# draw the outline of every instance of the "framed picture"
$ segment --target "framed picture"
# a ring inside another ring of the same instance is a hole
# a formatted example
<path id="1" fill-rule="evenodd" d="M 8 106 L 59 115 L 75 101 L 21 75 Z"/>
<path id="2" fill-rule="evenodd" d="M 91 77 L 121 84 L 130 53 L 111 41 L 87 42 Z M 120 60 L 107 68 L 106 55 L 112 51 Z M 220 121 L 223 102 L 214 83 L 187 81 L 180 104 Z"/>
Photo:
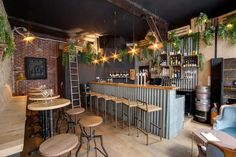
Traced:
<path id="1" fill-rule="evenodd" d="M 26 57 L 25 58 L 25 75 L 28 80 L 45 79 L 47 79 L 47 59 L 45 58 Z"/>

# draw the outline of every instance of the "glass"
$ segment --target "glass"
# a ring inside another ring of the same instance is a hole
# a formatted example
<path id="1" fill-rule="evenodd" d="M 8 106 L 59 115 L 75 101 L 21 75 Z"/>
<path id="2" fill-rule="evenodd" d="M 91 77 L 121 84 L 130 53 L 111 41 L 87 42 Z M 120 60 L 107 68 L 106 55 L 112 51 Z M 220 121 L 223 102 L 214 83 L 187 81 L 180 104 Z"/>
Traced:
<path id="1" fill-rule="evenodd" d="M 42 95 L 45 99 L 45 103 L 47 103 L 47 97 L 49 96 L 49 92 L 47 90 L 43 90 L 42 93 Z"/>
<path id="2" fill-rule="evenodd" d="M 54 94 L 53 89 L 48 89 L 48 92 L 50 96 L 51 97 L 50 102 L 52 102 L 52 98 L 53 94 Z"/>

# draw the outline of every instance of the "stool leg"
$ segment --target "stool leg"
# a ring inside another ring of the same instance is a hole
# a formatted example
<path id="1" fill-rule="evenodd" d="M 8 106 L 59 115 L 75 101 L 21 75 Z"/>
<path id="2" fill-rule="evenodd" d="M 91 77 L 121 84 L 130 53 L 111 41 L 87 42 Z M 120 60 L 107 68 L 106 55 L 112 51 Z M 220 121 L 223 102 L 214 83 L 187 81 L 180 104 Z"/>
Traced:
<path id="1" fill-rule="evenodd" d="M 118 113 L 117 108 L 117 103 L 115 103 L 115 128 L 117 128 L 117 111 Z"/>
<path id="2" fill-rule="evenodd" d="M 85 94 L 85 108 L 87 111 L 87 94 Z"/>
<path id="3" fill-rule="evenodd" d="M 148 146 L 149 142 L 149 138 L 150 126 L 150 117 L 148 112 L 146 112 L 146 129 L 147 133 L 146 138 L 146 143 Z"/>
<path id="4" fill-rule="evenodd" d="M 106 119 L 107 115 L 106 111 L 107 105 L 107 101 L 105 99 L 104 106 L 104 113 L 105 125 L 107 122 L 107 117 Z"/>
<path id="5" fill-rule="evenodd" d="M 124 105 L 122 105 L 122 129 L 124 129 Z"/>
<path id="6" fill-rule="evenodd" d="M 92 112 L 92 96 L 90 94 L 90 112 Z"/>
<path id="7" fill-rule="evenodd" d="M 105 157 L 109 157 L 108 156 L 106 149 L 104 147 L 103 142 L 102 135 L 95 135 L 94 138 L 99 138 L 100 140 L 101 146 L 103 150 L 103 152 L 102 152 L 98 149 Z"/>
<path id="8" fill-rule="evenodd" d="M 131 121 L 130 114 L 130 107 L 128 107 L 128 135 L 130 135 L 130 119 Z"/>
<path id="9" fill-rule="evenodd" d="M 96 139 L 94 138 L 95 134 L 95 131 L 93 131 L 93 135 L 92 136 L 94 141 L 95 149 L 95 156 L 97 157 L 97 148 Z"/>
<path id="10" fill-rule="evenodd" d="M 97 98 L 96 101 L 97 114 L 98 116 L 99 114 L 99 105 L 98 101 L 99 103 L 99 98 Z"/>
<path id="11" fill-rule="evenodd" d="M 78 154 L 82 146 L 83 140 L 82 141 L 83 132 L 81 128 L 80 141 L 80 143 L 78 148 L 76 152 L 76 157 L 78 157 Z"/>
<path id="12" fill-rule="evenodd" d="M 141 110 L 140 113 L 138 109 L 137 110 L 137 137 L 139 137 L 139 126 L 140 120 L 139 119 Z"/>

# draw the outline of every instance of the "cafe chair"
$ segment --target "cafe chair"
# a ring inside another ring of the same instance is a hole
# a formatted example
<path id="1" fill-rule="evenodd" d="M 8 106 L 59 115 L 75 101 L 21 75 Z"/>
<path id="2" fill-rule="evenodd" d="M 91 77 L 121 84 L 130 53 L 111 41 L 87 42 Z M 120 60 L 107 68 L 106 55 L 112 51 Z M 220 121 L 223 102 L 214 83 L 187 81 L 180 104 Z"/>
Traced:
<path id="1" fill-rule="evenodd" d="M 138 103 L 136 115 L 137 119 L 137 137 L 139 137 L 139 131 L 140 131 L 146 135 L 146 145 L 149 145 L 149 135 L 151 131 L 150 132 L 151 125 L 156 128 L 159 129 L 159 134 L 161 142 L 162 140 L 162 121 L 162 112 L 161 114 L 162 108 L 159 107 L 154 105 L 148 104 L 145 102 L 140 100 L 136 100 L 140 103 Z M 151 113 L 155 113 L 153 112 L 159 112 L 160 114 L 160 125 L 158 126 L 152 123 L 150 120 Z M 145 118 L 144 116 L 145 114 Z"/>
<path id="2" fill-rule="evenodd" d="M 45 157 L 58 157 L 67 153 L 69 157 L 70 155 L 71 157 L 71 152 L 78 144 L 78 137 L 74 134 L 70 134 L 66 133 L 68 134 L 60 134 L 52 137 L 48 139 L 41 144 L 39 148 L 40 155 L 44 156 Z"/>
<path id="3" fill-rule="evenodd" d="M 108 157 L 107 151 L 105 149 L 103 143 L 102 135 L 96 135 L 95 132 L 94 128 L 100 125 L 103 121 L 102 117 L 98 116 L 88 116 L 86 117 L 81 119 L 79 123 L 81 131 L 80 136 L 80 143 L 78 148 L 76 152 L 76 157 L 78 157 L 80 150 L 83 144 L 83 138 L 84 136 L 87 140 L 87 157 L 89 156 L 90 150 L 90 142 L 93 141 L 94 143 L 95 156 L 97 156 L 97 151 L 99 151 L 104 157 Z M 97 147 L 97 143 L 96 139 L 99 139 L 100 141 L 101 149 Z M 89 132 L 85 131 L 88 130 L 89 130 Z"/>
<path id="4" fill-rule="evenodd" d="M 222 131 L 236 138 L 236 106 L 228 105 L 224 105 L 222 106 L 221 107 L 221 113 L 220 115 L 216 117 L 213 127 L 214 129 Z"/>
<path id="5" fill-rule="evenodd" d="M 236 150 L 231 150 L 221 147 L 215 143 L 212 142 L 208 142 L 207 146 L 205 146 L 198 144 L 198 147 L 199 153 L 198 157 L 236 157 Z"/>

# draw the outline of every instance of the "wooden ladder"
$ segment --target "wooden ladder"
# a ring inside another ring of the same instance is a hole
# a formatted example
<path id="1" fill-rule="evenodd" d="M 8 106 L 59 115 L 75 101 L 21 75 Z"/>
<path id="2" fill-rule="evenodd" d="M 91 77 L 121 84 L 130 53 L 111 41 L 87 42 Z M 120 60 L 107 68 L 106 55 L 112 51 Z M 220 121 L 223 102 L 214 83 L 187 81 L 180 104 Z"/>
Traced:
<path id="1" fill-rule="evenodd" d="M 71 100 L 72 108 L 79 107 L 81 107 L 81 102 L 80 89 L 79 76 L 78 65 L 78 61 L 77 52 L 75 56 L 76 57 L 72 57 L 69 52 L 68 55 L 69 53 L 69 70 L 70 80 L 71 96 Z"/>

